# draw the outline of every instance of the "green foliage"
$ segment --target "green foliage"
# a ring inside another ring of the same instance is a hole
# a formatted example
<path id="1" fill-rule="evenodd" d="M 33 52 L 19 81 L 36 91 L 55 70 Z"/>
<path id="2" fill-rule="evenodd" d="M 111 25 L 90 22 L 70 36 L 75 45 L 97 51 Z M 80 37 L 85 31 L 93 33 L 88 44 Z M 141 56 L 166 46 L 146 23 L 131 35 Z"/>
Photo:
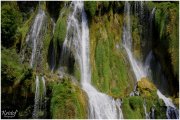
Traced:
<path id="1" fill-rule="evenodd" d="M 15 49 L 8 49 L 2 48 L 2 52 L 1 53 L 2 57 L 1 55 L 2 61 L 1 66 L 2 70 L 1 74 L 2 80 L 2 85 L 4 86 L 8 85 L 7 86 L 15 85 L 15 86 L 19 84 L 23 81 L 28 79 L 32 79 L 33 76 L 32 71 L 32 70 L 28 68 L 26 64 L 21 64 L 20 61 L 19 56 L 16 52 Z"/>
<path id="2" fill-rule="evenodd" d="M 2 60 L 1 67 L 1 71 L 2 83 L 3 87 L 7 82 L 7 86 L 8 84 L 10 85 L 12 85 L 16 79 L 17 80 L 20 79 L 21 75 L 23 72 L 23 67 L 21 63 L 20 65 L 19 57 L 14 49 L 9 50 L 4 48 L 3 48 L 1 52 L 2 53 L 1 56 Z M 9 83 L 10 81 L 10 84 Z"/>
<path id="3" fill-rule="evenodd" d="M 67 118 L 71 119 L 74 118 L 87 118 L 87 110 L 86 99 L 83 92 L 76 86 L 73 85 L 68 78 L 63 78 L 63 81 L 61 83 L 55 84 L 54 84 L 52 92 L 51 104 L 50 106 L 52 117 L 52 118 L 56 118 L 56 119 L 60 118 L 62 119 Z"/>
<path id="4" fill-rule="evenodd" d="M 94 1 L 85 1 L 84 3 L 84 7 L 87 14 L 88 15 L 90 16 L 88 17 L 93 17 L 95 15 L 97 7 L 96 9 L 96 2 Z"/>
<path id="5" fill-rule="evenodd" d="M 15 38 L 14 38 L 18 27 L 20 24 L 22 20 L 22 17 L 20 13 L 17 9 L 12 6 L 14 5 L 7 4 L 3 4 L 3 6 L 1 8 L 1 22 L 2 38 L 2 44 L 3 46 L 9 48 L 7 47 L 12 47 L 15 43 Z"/>

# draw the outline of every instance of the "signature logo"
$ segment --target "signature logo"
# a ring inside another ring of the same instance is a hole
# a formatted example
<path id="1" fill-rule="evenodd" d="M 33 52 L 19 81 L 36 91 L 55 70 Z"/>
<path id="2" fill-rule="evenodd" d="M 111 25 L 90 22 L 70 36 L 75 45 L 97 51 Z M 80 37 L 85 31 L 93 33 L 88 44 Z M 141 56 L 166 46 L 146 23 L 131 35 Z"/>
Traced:
<path id="1" fill-rule="evenodd" d="M 14 118 L 18 112 L 18 110 L 13 111 L 15 110 L 2 110 L 2 117 L 5 118 Z"/>

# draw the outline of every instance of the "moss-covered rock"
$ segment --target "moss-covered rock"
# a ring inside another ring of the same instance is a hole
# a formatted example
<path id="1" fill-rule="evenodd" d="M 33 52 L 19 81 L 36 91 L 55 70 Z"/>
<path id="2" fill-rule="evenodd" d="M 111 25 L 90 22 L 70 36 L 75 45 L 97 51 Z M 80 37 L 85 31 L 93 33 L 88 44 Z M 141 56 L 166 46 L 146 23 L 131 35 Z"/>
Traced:
<path id="1" fill-rule="evenodd" d="M 70 10 L 70 9 L 66 7 L 63 7 L 60 11 L 60 13 L 57 21 L 56 24 L 53 36 L 53 38 L 51 38 L 51 41 L 49 45 L 48 54 L 48 59 L 55 59 L 53 60 L 54 68 L 55 69 L 57 69 L 59 67 L 59 63 L 60 57 L 62 46 L 66 36 L 66 34 L 67 20 Z M 49 62 L 50 60 L 48 62 L 51 67 L 51 62 Z"/>
<path id="2" fill-rule="evenodd" d="M 85 93 L 77 86 L 72 83 L 69 78 L 63 78 L 60 83 L 56 84 L 53 85 L 52 94 L 51 102 L 50 106 L 52 118 L 59 118 L 63 119 L 68 118 L 70 119 L 75 118 L 87 118 L 87 98 Z"/>
<path id="3" fill-rule="evenodd" d="M 125 119 L 141 119 L 145 118 L 144 114 L 145 115 L 143 108 L 143 101 L 142 97 L 136 96 L 132 96 L 134 97 L 128 97 L 123 99 L 122 107 L 123 115 Z"/>
<path id="4" fill-rule="evenodd" d="M 137 90 L 141 93 L 139 94 L 143 97 L 148 97 L 146 98 L 150 97 L 153 98 L 151 97 L 157 98 L 156 92 L 157 90 L 154 84 L 149 81 L 148 78 L 142 78 L 139 82 L 138 80 L 137 86 Z"/>

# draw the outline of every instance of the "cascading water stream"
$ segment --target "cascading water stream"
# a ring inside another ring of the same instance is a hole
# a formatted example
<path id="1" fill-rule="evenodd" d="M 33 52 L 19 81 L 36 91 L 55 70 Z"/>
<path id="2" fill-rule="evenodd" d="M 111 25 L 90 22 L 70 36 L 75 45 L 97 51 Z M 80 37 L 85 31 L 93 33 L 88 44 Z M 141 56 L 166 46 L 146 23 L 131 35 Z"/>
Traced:
<path id="1" fill-rule="evenodd" d="M 153 58 L 152 51 L 150 51 L 150 52 L 146 59 L 144 67 L 141 63 L 139 63 L 134 59 L 131 51 L 132 45 L 131 31 L 130 14 L 130 5 L 127 1 L 125 2 L 124 15 L 125 15 L 124 19 L 123 36 L 123 44 L 128 56 L 130 62 L 135 75 L 137 81 L 141 80 L 142 77 L 147 77 L 147 73 L 149 73 L 149 76 L 151 76 L 150 63 Z M 171 118 L 179 118 L 179 113 L 177 109 L 175 108 L 174 104 L 173 104 L 171 99 L 167 98 L 158 90 L 157 93 L 158 97 L 163 100 L 167 107 L 166 115 L 168 119 Z M 143 104 L 145 111 L 146 114 L 146 118 L 150 118 L 149 117 L 148 115 L 147 117 L 146 108 L 145 104 Z M 153 8 L 151 17 L 152 16 L 153 16 L 155 9 L 156 8 Z"/>
<path id="2" fill-rule="evenodd" d="M 115 100 L 111 97 L 105 94 L 98 92 L 91 84 L 91 74 L 90 70 L 89 51 L 89 32 L 88 23 L 85 11 L 84 10 L 84 6 L 83 2 L 72 2 L 71 6 L 73 7 L 73 13 L 69 15 L 67 27 L 67 32 L 65 40 L 63 44 L 62 57 L 67 52 L 70 50 L 75 53 L 75 58 L 78 62 L 80 67 L 81 75 L 81 80 L 82 88 L 84 89 L 88 96 L 89 108 L 89 118 L 100 119 L 106 118 L 107 119 L 119 118 L 123 118 L 122 112 L 120 107 L 122 102 L 118 99 Z"/>
<path id="3" fill-rule="evenodd" d="M 36 55 L 37 49 L 38 38 L 42 27 L 43 21 L 45 17 L 45 15 L 44 11 L 39 8 L 38 14 L 36 16 L 32 27 L 30 33 L 27 37 L 26 41 L 33 40 L 32 43 L 32 53 L 30 62 L 30 66 L 33 67 Z"/>
<path id="4" fill-rule="evenodd" d="M 163 100 L 167 108 L 166 113 L 167 118 L 170 119 L 178 119 L 179 117 L 179 110 L 177 110 L 177 109 L 174 104 L 173 104 L 171 99 L 166 97 L 158 90 L 157 89 L 157 94 L 159 97 L 159 98 Z"/>

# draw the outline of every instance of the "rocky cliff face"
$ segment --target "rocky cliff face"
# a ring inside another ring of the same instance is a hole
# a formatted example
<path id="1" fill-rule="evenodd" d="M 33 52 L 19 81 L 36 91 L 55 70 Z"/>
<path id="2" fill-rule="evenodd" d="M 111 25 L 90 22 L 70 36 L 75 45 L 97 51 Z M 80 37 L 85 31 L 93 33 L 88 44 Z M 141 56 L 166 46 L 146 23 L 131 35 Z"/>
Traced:
<path id="1" fill-rule="evenodd" d="M 147 118 L 146 113 L 150 114 L 149 117 L 153 119 L 153 110 L 155 109 L 155 118 L 166 118 L 166 107 L 162 100 L 157 97 L 157 89 L 162 90 L 164 94 L 171 96 L 176 105 L 179 106 L 178 97 L 179 87 L 178 83 L 179 73 L 179 27 L 179 16 L 178 12 L 179 10 L 178 3 L 174 2 L 144 2 L 143 11 L 138 12 L 137 5 L 142 5 L 138 2 L 130 2 L 131 6 L 131 10 L 130 15 L 131 19 L 132 47 L 132 53 L 135 58 L 144 64 L 149 53 L 152 52 L 153 56 L 150 60 L 150 66 L 152 75 L 142 79 L 141 81 L 137 82 L 123 45 L 124 6 L 124 2 L 84 2 L 85 10 L 87 14 L 89 29 L 90 49 L 91 79 L 92 83 L 98 91 L 105 93 L 116 99 L 121 98 L 123 102 L 121 107 L 123 112 L 124 118 Z M 15 32 L 7 37 L 2 37 L 2 43 L 1 54 L 2 60 L 1 65 L 2 91 L 2 109 L 18 109 L 19 113 L 17 118 L 32 118 L 32 113 L 34 105 L 34 101 L 36 88 L 35 80 L 36 76 L 45 76 L 47 92 L 46 99 L 46 118 L 88 118 L 88 98 L 85 92 L 81 89 L 80 78 L 80 69 L 75 58 L 72 50 L 64 59 L 61 54 L 63 43 L 66 36 L 66 32 L 68 17 L 72 10 L 70 6 L 70 2 L 16 2 L 2 2 L 2 34 L 6 36 L 8 32 Z M 30 67 L 31 54 L 33 49 L 27 41 L 28 36 L 31 32 L 32 27 L 39 9 L 43 10 L 46 16 L 39 36 L 40 43 L 37 50 L 38 55 L 35 67 Z M 18 25 L 14 25 L 12 21 L 11 24 L 5 21 L 9 20 L 13 21 L 15 18 L 19 21 Z M 65 62 L 63 71 L 59 70 L 61 65 L 60 62 L 63 58 Z M 14 29 L 5 28 L 10 24 Z M 8 13 L 12 9 L 16 11 L 12 14 Z M 10 47 L 6 39 L 11 40 Z M 146 111 L 145 113 L 144 104 L 141 103 L 146 103 Z M 131 96 L 134 90 L 136 94 Z M 38 118 L 44 118 L 40 114 Z M 160 85 L 165 82 L 164 86 Z M 8 14 L 10 16 L 3 17 Z M 19 16 L 17 18 L 13 16 Z"/>

